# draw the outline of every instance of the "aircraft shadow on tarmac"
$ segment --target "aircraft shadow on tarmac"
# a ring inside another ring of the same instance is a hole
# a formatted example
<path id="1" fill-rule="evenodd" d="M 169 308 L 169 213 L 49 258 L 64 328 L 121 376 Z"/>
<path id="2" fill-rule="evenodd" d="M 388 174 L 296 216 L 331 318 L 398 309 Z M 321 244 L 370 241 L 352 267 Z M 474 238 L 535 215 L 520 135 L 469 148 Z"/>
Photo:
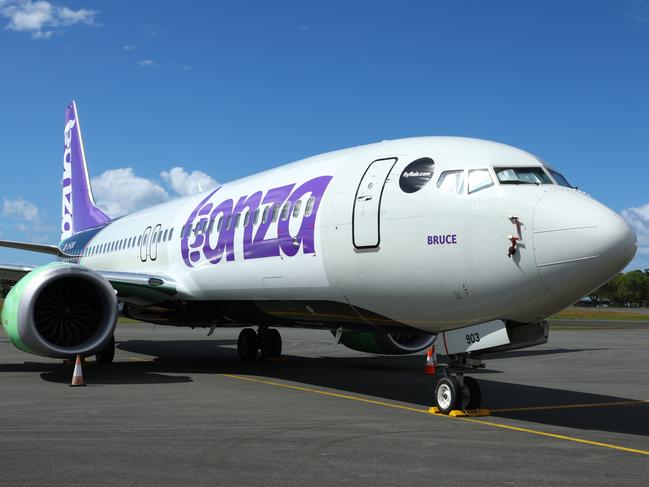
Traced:
<path id="1" fill-rule="evenodd" d="M 134 384 L 150 384 L 183 383 L 194 381 L 188 376 L 168 375 L 143 366 L 136 362 L 117 362 L 108 366 L 102 366 L 91 363 L 85 364 L 83 368 L 84 379 L 91 385 Z M 26 362 L 22 364 L 0 364 L 0 372 L 40 372 L 40 376 L 44 381 L 59 383 L 70 383 L 72 368 L 59 363 L 45 362 Z"/>
<path id="2" fill-rule="evenodd" d="M 332 389 L 353 395 L 369 396 L 382 401 L 393 401 L 414 404 L 424 409 L 432 404 L 434 379 L 422 373 L 422 356 L 377 356 L 351 357 L 327 356 L 326 350 L 321 350 L 320 356 L 311 358 L 287 355 L 271 360 L 240 361 L 234 347 L 236 340 L 193 340 L 171 341 L 130 340 L 118 343 L 118 349 L 150 357 L 151 361 L 119 361 L 109 366 L 95 365 L 84 367 L 84 376 L 90 385 L 131 384 L 157 384 L 191 382 L 196 374 L 240 374 L 270 380 L 290 381 L 307 387 Z M 494 411 L 493 416 L 564 427 L 649 436 L 649 403 L 631 405 L 528 411 Z M 551 388 L 509 383 L 488 379 L 501 371 L 486 369 L 472 374 L 480 380 L 483 394 L 483 406 L 494 410 L 530 407 L 624 402 L 632 399 Z M 69 383 L 71 367 L 53 363 L 26 363 L 19 365 L 0 365 L 0 372 L 40 372 L 43 380 L 61 383 Z M 532 354 L 576 353 L 589 351 L 584 349 L 555 349 L 536 351 Z M 501 353 L 500 357 L 521 357 L 521 351 Z"/>
<path id="3" fill-rule="evenodd" d="M 388 356 L 342 357 L 328 356 L 324 350 L 319 357 L 309 358 L 287 355 L 275 360 L 240 361 L 234 348 L 236 340 L 213 340 L 161 341 L 131 340 L 119 343 L 119 349 L 153 357 L 153 362 L 137 362 L 135 367 L 151 373 L 223 373 L 247 375 L 263 379 L 289 381 L 308 387 L 333 389 L 354 395 L 370 396 L 383 401 L 395 401 L 414 404 L 426 408 L 432 404 L 434 381 L 432 377 L 422 374 L 422 356 Z M 493 416 L 564 427 L 649 436 L 649 404 L 636 403 L 627 405 L 524 411 L 494 411 Z M 486 369 L 473 374 L 481 381 L 484 407 L 495 409 L 566 405 L 588 405 L 632 401 L 634 399 L 488 380 L 500 371 Z M 501 352 L 498 357 L 512 357 L 587 352 L 593 349 L 561 349 Z M 129 366 L 118 373 L 127 374 L 132 373 Z"/>

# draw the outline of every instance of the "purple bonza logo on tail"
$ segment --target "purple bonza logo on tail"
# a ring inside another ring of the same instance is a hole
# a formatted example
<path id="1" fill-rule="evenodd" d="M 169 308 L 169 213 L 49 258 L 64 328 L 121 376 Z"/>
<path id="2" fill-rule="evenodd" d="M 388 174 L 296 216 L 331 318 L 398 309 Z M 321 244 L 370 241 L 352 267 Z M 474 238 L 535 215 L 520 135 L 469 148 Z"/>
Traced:
<path id="1" fill-rule="evenodd" d="M 72 170 L 71 166 L 72 158 L 71 142 L 72 136 L 72 130 L 76 123 L 75 119 L 71 119 L 65 124 L 64 135 L 63 177 L 62 184 L 63 188 L 62 195 L 62 214 L 61 227 L 62 239 L 68 238 L 73 232 L 73 218 L 72 189 Z"/>
<path id="2" fill-rule="evenodd" d="M 252 259 L 284 255 L 295 256 L 301 249 L 304 254 L 315 253 L 315 240 L 314 229 L 319 205 L 332 176 L 319 176 L 296 187 L 296 183 L 270 189 L 264 194 L 258 191 L 249 196 L 241 196 L 236 203 L 230 198 L 222 200 L 218 204 L 212 201 L 212 197 L 219 191 L 218 187 L 201 201 L 188 218 L 185 228 L 191 224 L 192 232 L 185 230 L 181 243 L 181 252 L 184 263 L 189 267 L 193 267 L 204 259 L 216 265 L 222 260 L 235 261 L 235 234 L 237 230 L 234 223 L 227 225 L 228 219 L 234 220 L 238 214 L 242 219 L 247 209 L 249 225 L 243 225 L 240 231 L 243 247 L 243 259 Z M 286 202 L 290 203 L 291 215 L 298 200 L 302 201 L 302 209 L 310 197 L 314 199 L 310 211 L 300 210 L 301 221 L 295 234 L 291 234 L 290 225 L 292 218 L 273 218 L 274 208 L 281 209 Z M 222 221 L 218 232 L 206 232 L 210 221 L 218 222 Z M 259 225 L 253 225 L 252 221 L 254 213 L 258 208 Z"/>

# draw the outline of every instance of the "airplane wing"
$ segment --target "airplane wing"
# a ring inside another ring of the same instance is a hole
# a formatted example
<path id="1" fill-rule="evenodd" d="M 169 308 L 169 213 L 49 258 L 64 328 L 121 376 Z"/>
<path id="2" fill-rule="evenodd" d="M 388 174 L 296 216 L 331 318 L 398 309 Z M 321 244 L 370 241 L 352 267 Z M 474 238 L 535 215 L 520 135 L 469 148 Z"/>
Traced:
<path id="1" fill-rule="evenodd" d="M 0 240 L 0 247 L 12 248 L 17 249 L 49 254 L 58 256 L 62 255 L 59 248 L 55 245 L 41 244 L 13 241 L 5 240 Z"/>
<path id="2" fill-rule="evenodd" d="M 171 278 L 164 276 L 138 273 L 107 271 L 95 270 L 100 274 L 107 279 L 118 293 L 118 297 L 119 301 L 135 302 L 139 304 L 148 304 L 160 302 L 176 294 L 177 290 L 176 282 Z M 17 281 L 36 268 L 36 266 L 5 264 L 0 263 L 0 279 L 13 282 Z"/>
<path id="3" fill-rule="evenodd" d="M 15 282 L 21 279 L 22 277 L 36 268 L 35 266 L 20 265 L 6 264 L 0 264 L 0 279 L 8 281 Z"/>

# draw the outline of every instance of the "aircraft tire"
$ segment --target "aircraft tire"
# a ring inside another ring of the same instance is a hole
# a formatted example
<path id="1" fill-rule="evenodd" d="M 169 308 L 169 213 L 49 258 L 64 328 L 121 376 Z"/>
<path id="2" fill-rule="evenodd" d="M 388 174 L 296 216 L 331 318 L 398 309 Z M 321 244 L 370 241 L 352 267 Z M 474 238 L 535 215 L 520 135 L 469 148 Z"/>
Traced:
<path id="1" fill-rule="evenodd" d="M 95 355 L 96 363 L 104 365 L 111 364 L 113 361 L 115 353 L 115 339 L 113 335 L 108 343 L 105 348 Z"/>
<path id="2" fill-rule="evenodd" d="M 261 348 L 261 352 L 264 357 L 267 358 L 279 357 L 281 355 L 282 347 L 282 340 L 281 335 L 277 329 L 269 329 L 264 332 Z"/>
<path id="3" fill-rule="evenodd" d="M 445 414 L 449 414 L 452 410 L 457 409 L 461 396 L 461 388 L 457 378 L 451 376 L 449 377 L 443 377 L 438 380 L 435 387 L 435 404 L 441 413 Z"/>
<path id="4" fill-rule="evenodd" d="M 477 380 L 472 377 L 464 377 L 464 384 L 462 388 L 462 392 L 461 405 L 462 409 L 467 409 L 471 410 L 475 409 L 479 409 L 481 405 L 481 389 L 479 384 Z"/>
<path id="5" fill-rule="evenodd" d="M 254 360 L 257 356 L 259 348 L 259 339 L 257 334 L 253 328 L 244 328 L 240 333 L 238 339 L 237 349 L 239 357 L 244 360 Z"/>

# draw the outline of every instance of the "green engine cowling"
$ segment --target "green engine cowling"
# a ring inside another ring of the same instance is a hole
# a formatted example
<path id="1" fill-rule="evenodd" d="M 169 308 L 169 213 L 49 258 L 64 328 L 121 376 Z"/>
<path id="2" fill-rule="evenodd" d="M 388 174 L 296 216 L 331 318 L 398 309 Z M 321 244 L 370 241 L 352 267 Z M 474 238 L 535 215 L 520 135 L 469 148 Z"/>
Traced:
<path id="1" fill-rule="evenodd" d="M 349 331 L 344 331 L 341 336 L 340 343 L 353 350 L 369 353 L 393 355 L 404 355 L 418 352 L 431 346 L 435 339 L 435 335 L 417 334 L 395 334 Z"/>
<path id="2" fill-rule="evenodd" d="M 67 358 L 77 354 L 92 355 L 105 347 L 112 337 L 116 323 L 117 313 L 117 301 L 115 293 L 109 282 L 100 274 L 84 266 L 69 263 L 55 262 L 38 268 L 27 274 L 14 286 L 5 299 L 1 316 L 2 325 L 6 334 L 16 347 L 26 352 L 51 357 Z"/>

